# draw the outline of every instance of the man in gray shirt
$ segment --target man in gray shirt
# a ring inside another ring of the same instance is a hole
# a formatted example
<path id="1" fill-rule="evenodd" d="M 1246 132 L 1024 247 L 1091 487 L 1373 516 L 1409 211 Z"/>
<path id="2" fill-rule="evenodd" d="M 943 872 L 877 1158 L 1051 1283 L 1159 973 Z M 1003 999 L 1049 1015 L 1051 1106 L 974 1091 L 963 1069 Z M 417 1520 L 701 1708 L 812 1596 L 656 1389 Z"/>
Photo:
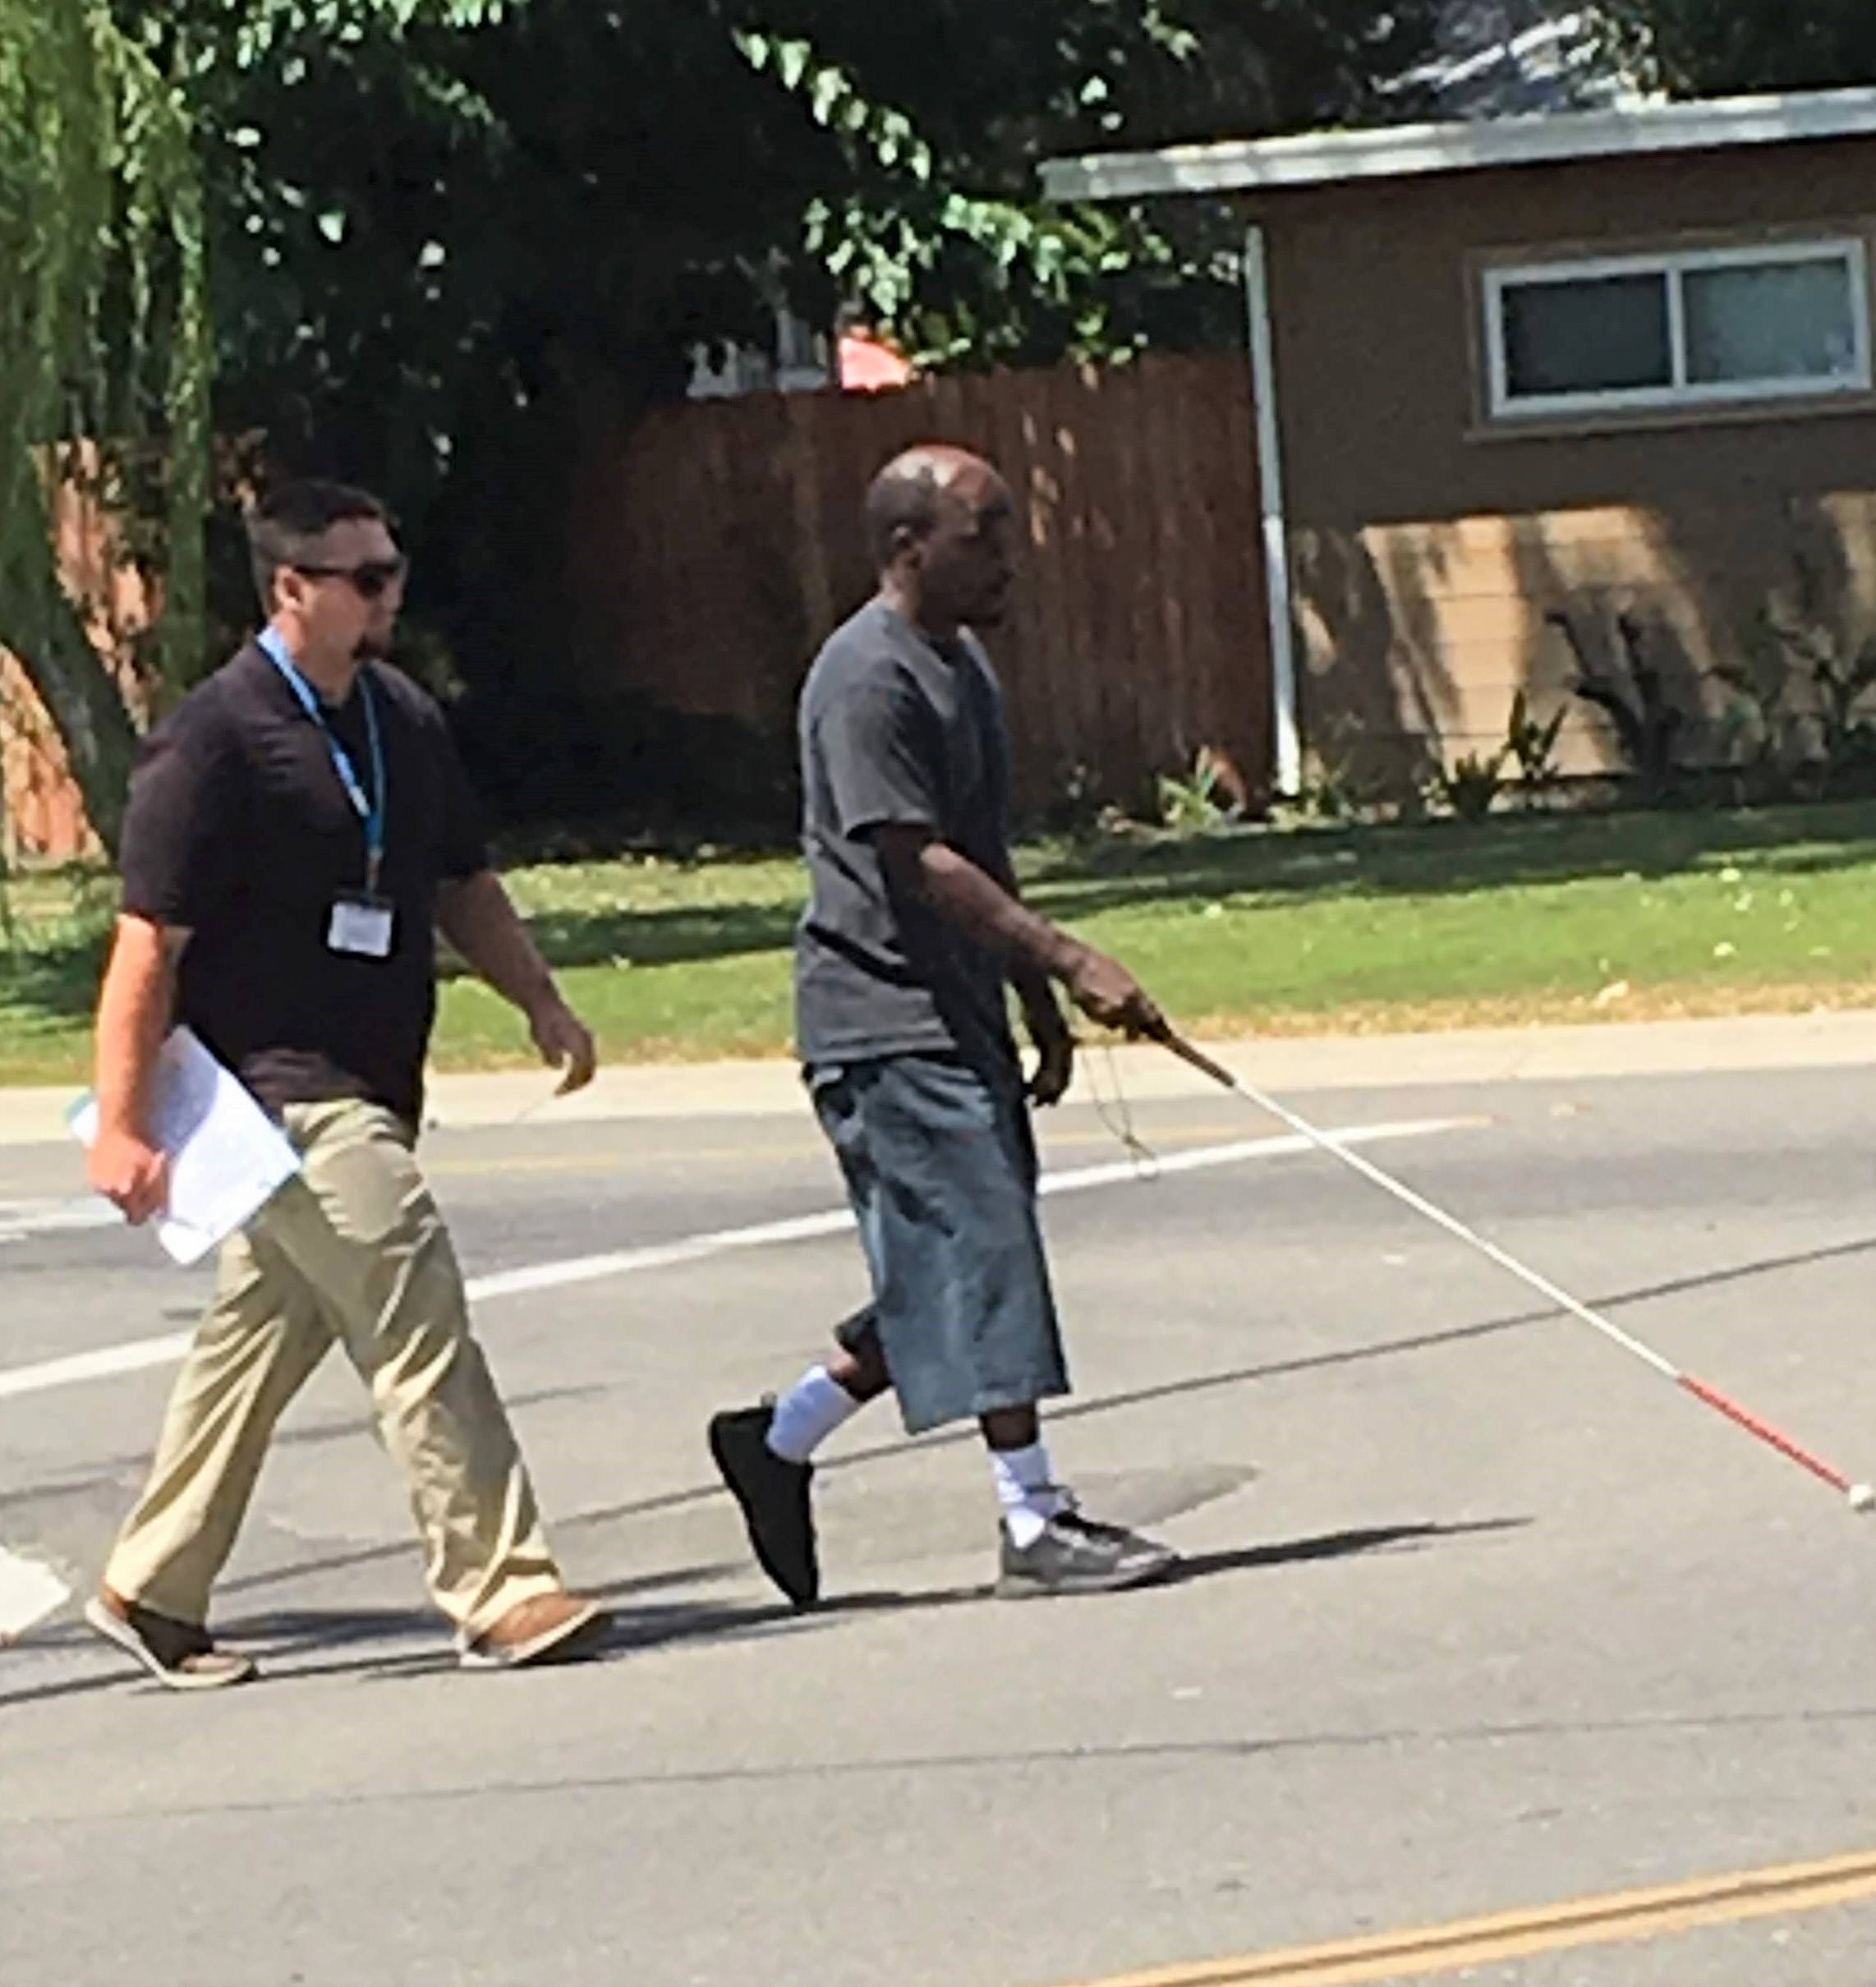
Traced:
<path id="1" fill-rule="evenodd" d="M 1054 1479 L 1037 1407 L 1069 1386 L 1036 1206 L 1037 1170 L 1028 1105 L 1057 1102 L 1070 1082 L 1074 1042 L 1053 989 L 1056 980 L 1096 1022 L 1137 1035 L 1164 1033 L 1165 1021 L 1130 973 L 1021 904 L 1009 847 L 1009 752 L 997 679 L 972 630 L 1000 620 L 1012 578 L 1010 492 L 989 463 L 954 448 L 928 444 L 889 463 L 868 492 L 867 523 L 880 591 L 825 643 L 800 701 L 805 847 L 812 888 L 797 950 L 798 1046 L 816 1111 L 841 1164 L 867 1257 L 874 1302 L 838 1331 L 839 1351 L 775 1403 L 718 1414 L 710 1426 L 711 1452 L 742 1508 L 759 1562 L 798 1606 L 819 1597 L 811 1489 L 814 1450 L 867 1401 L 892 1390 L 909 1433 L 974 1417 L 986 1438 L 1003 1516 L 1000 1591 L 1015 1595 L 1113 1590 L 1164 1576 L 1177 1562 L 1167 1548 L 1084 1516 Z M 1039 1059 L 1027 1089 L 1007 1009 L 1014 987 Z"/>

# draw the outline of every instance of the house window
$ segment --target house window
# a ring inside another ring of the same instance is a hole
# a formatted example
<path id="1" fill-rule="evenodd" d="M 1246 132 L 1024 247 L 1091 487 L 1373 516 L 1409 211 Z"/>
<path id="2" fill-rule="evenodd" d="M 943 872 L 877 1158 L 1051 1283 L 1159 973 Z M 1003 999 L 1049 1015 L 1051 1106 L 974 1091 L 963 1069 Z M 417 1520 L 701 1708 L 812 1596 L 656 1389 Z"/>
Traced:
<path id="1" fill-rule="evenodd" d="M 1839 240 L 1492 268 L 1485 277 L 1490 412 L 1499 420 L 1679 407 L 1867 391 L 1873 386 L 1867 251 L 1860 240 Z"/>

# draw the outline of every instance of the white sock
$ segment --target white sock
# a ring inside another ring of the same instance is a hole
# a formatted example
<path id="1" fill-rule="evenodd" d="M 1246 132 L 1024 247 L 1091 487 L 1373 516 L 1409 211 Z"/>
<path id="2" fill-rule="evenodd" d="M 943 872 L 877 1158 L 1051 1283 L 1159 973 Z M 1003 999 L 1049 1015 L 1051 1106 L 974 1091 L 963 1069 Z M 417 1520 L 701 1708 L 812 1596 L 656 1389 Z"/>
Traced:
<path id="1" fill-rule="evenodd" d="M 824 1441 L 853 1416 L 862 1405 L 836 1382 L 823 1366 L 816 1366 L 776 1402 L 766 1442 L 771 1452 L 785 1460 L 804 1465 Z"/>
<path id="2" fill-rule="evenodd" d="M 1004 1523 L 1013 1544 L 1020 1551 L 1036 1543 L 1049 1520 L 1058 1515 L 1066 1504 L 1065 1495 L 1055 1483 L 1046 1444 L 1039 1439 L 1028 1447 L 989 1451 Z"/>

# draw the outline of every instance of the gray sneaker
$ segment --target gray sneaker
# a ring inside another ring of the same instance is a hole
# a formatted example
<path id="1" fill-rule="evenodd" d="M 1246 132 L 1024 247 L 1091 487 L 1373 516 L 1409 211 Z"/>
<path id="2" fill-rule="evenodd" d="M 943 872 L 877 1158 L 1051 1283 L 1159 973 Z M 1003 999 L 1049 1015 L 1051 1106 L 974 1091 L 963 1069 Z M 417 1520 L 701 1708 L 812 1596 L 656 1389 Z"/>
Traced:
<path id="1" fill-rule="evenodd" d="M 1005 1528 L 1002 1535 L 1001 1571 L 995 1590 L 1000 1598 L 1014 1598 L 1115 1592 L 1163 1580 L 1176 1570 L 1180 1558 L 1174 1550 L 1126 1529 L 1089 1520 L 1070 1506 L 1053 1517 L 1032 1545 L 1017 1548 Z"/>

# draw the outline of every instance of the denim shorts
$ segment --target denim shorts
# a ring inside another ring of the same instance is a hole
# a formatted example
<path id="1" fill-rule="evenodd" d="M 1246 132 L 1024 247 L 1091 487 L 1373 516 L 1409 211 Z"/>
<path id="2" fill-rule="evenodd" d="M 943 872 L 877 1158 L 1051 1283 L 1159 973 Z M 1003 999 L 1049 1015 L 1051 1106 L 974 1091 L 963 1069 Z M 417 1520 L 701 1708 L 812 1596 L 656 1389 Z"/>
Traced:
<path id="1" fill-rule="evenodd" d="M 1028 1405 L 1069 1390 L 1037 1207 L 1037 1160 L 1026 1102 L 1015 1074 L 995 1074 L 955 1056 L 914 1053 L 809 1069 L 806 1074 L 816 1111 L 841 1165 L 872 1280 L 873 1306 L 842 1328 L 848 1345 L 876 1328 L 908 1433 L 1000 1410 Z"/>

